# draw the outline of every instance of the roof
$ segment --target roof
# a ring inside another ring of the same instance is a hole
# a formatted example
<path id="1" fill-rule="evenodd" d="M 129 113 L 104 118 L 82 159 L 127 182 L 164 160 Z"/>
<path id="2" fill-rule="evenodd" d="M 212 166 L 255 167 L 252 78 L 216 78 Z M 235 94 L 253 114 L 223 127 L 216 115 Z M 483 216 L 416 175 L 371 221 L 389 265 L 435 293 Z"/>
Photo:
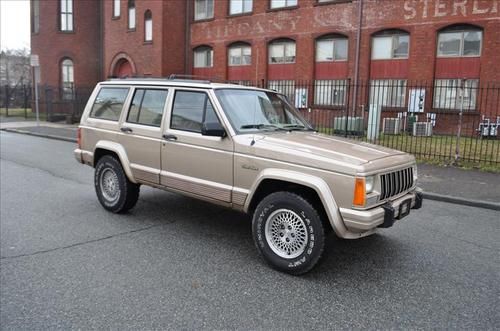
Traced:
<path id="1" fill-rule="evenodd" d="M 266 91 L 270 91 L 272 90 L 259 88 L 258 87 L 246 86 L 236 84 L 224 83 L 220 83 L 212 82 L 208 80 L 186 79 L 179 79 L 157 78 L 124 78 L 122 79 L 110 79 L 106 81 L 100 82 L 101 85 L 147 85 L 186 87 L 191 87 L 207 89 L 218 89 L 223 88 L 257 90 Z"/>

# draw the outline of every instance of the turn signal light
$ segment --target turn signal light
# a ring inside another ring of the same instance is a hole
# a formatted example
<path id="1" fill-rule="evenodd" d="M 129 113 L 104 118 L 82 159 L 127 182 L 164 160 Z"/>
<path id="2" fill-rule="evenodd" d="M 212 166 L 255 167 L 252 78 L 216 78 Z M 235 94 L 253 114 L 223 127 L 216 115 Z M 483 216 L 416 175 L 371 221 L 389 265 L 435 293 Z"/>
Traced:
<path id="1" fill-rule="evenodd" d="M 366 193 L 365 189 L 366 187 L 364 178 L 356 178 L 355 181 L 355 185 L 353 203 L 354 206 L 363 207 L 365 206 L 366 200 Z"/>

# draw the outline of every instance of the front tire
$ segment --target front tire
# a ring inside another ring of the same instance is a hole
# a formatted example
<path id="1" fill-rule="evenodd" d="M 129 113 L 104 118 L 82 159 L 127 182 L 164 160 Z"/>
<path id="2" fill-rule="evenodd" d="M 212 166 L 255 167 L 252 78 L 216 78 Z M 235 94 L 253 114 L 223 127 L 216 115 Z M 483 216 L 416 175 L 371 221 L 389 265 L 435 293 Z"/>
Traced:
<path id="1" fill-rule="evenodd" d="M 108 155 L 106 155 L 98 160 L 95 170 L 94 182 L 96 193 L 100 203 L 105 209 L 114 213 L 123 213 L 134 207 L 138 200 L 140 188 L 138 184 L 135 184 L 129 181 L 125 174 L 120 162 L 115 157 Z"/>
<path id="2" fill-rule="evenodd" d="M 266 262 L 275 269 L 295 275 L 306 273 L 314 267 L 322 256 L 325 235 L 322 221 L 317 211 L 309 202 L 299 195 L 289 192 L 275 192 L 264 198 L 258 205 L 254 213 L 252 225 L 253 235 L 256 246 Z"/>

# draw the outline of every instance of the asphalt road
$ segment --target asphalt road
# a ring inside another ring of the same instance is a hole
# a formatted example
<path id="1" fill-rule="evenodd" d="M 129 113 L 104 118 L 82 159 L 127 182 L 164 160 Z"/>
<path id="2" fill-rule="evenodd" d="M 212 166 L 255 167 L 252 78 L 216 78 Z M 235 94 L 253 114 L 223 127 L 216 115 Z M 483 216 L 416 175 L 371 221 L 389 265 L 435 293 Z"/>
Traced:
<path id="1" fill-rule="evenodd" d="M 59 141 L 2 132 L 0 136 L 0 256 L 0 324 L 2 329 L 215 329 L 385 329 L 389 328 L 462 329 L 496 329 L 500 324 L 499 304 L 500 264 L 500 218 L 498 212 L 437 202 L 425 201 L 425 207 L 393 227 L 368 238 L 351 241 L 328 238 L 325 257 L 319 266 L 305 276 L 296 277 L 273 271 L 258 256 L 251 237 L 250 217 L 182 196 L 142 187 L 140 201 L 130 214 L 118 216 L 103 211 L 94 194 L 92 169 L 76 163 L 72 154 L 73 144 Z"/>

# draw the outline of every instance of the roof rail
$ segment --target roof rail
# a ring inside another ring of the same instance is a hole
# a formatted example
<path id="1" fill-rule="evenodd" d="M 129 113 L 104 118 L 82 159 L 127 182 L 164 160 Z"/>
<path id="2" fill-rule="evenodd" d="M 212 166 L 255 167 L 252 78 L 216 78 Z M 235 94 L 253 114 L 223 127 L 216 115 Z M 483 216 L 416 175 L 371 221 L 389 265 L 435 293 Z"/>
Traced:
<path id="1" fill-rule="evenodd" d="M 170 80 L 183 81 L 194 81 L 207 84 L 215 82 L 224 83 L 226 82 L 224 80 L 219 78 L 220 77 L 209 77 L 193 75 L 177 74 L 172 74 L 168 76 L 169 81 Z"/>

